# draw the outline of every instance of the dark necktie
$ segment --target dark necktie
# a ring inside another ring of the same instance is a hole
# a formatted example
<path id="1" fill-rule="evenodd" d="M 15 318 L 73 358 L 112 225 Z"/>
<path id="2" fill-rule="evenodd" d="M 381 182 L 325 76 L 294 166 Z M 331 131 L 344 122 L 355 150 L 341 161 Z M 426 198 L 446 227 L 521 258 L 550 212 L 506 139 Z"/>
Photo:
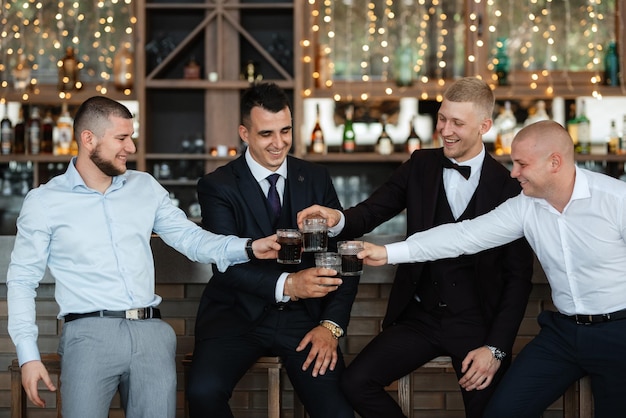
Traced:
<path id="1" fill-rule="evenodd" d="M 276 184 L 280 176 L 279 174 L 274 173 L 267 177 L 270 184 L 270 186 L 267 198 L 272 211 L 274 217 L 272 222 L 276 222 L 280 216 L 281 212 L 281 207 L 280 198 L 277 191 Z"/>
<path id="2" fill-rule="evenodd" d="M 469 179 L 471 172 L 471 167 L 469 166 L 462 166 L 455 163 L 450 160 L 446 157 L 444 155 L 443 160 L 443 167 L 457 170 L 466 180 Z"/>

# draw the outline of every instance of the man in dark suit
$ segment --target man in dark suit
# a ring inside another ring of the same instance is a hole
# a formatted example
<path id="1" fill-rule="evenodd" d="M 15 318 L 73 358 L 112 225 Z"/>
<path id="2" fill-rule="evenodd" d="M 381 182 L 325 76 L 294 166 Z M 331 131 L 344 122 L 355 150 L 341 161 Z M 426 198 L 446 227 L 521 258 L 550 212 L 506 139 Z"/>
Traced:
<path id="1" fill-rule="evenodd" d="M 311 418 L 353 418 L 355 413 L 339 389 L 339 376 L 345 367 L 337 339 L 345 334 L 358 285 L 358 278 L 333 278 L 334 270 L 314 267 L 313 253 L 304 253 L 300 265 L 281 265 L 274 260 L 252 260 L 247 268 L 230 267 L 223 273 L 215 270 L 202 295 L 196 321 L 194 355 L 189 377 L 187 394 L 191 416 L 199 418 L 220 418 L 233 416 L 228 404 L 234 386 L 260 356 L 277 355 L 281 357 L 290 380 Z M 342 209 L 326 168 L 288 156 L 292 143 L 292 122 L 290 105 L 285 93 L 274 84 L 264 83 L 252 86 L 242 95 L 240 137 L 248 145 L 244 155 L 202 178 L 197 185 L 204 227 L 212 232 L 239 231 L 252 238 L 268 236 L 278 228 L 297 228 L 296 213 L 313 203 Z M 275 211 L 268 200 L 277 193 L 282 206 Z M 328 246 L 336 246 L 336 241 L 332 239 Z"/>
<path id="2" fill-rule="evenodd" d="M 403 417 L 400 407 L 383 388 L 390 383 L 416 369 L 433 358 L 442 355 L 450 356 L 461 386 L 467 417 L 480 417 L 497 383 L 510 364 L 512 346 L 525 310 L 531 288 L 532 253 L 524 239 L 507 245 L 474 255 L 425 263 L 405 264 L 398 267 L 390 295 L 382 332 L 363 349 L 342 375 L 342 389 L 362 418 Z M 479 79 L 467 77 L 456 81 L 446 92 L 439 111 L 436 129 L 442 140 L 443 148 L 417 151 L 393 173 L 389 180 L 362 203 L 343 212 L 317 206 L 310 207 L 298 215 L 298 219 L 320 213 L 340 236 L 360 236 L 406 209 L 408 235 L 442 223 L 457 222 L 475 217 L 489 211 L 505 200 L 520 193 L 519 183 L 510 177 L 508 170 L 485 152 L 482 137 L 491 127 L 495 98 L 488 85 Z M 453 166 L 461 162 L 465 167 Z"/>

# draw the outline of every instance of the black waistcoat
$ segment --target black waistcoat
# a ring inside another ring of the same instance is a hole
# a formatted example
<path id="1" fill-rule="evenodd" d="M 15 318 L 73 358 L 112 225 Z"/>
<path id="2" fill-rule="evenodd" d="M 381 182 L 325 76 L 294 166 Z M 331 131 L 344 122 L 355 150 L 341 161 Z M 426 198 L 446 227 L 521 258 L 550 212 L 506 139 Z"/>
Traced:
<path id="1" fill-rule="evenodd" d="M 430 310 L 435 309 L 441 303 L 447 305 L 447 309 L 455 313 L 479 306 L 475 283 L 475 255 L 464 255 L 456 258 L 449 258 L 426 263 L 420 278 L 417 293 L 425 309 Z M 434 226 L 455 221 L 447 199 L 442 181 L 438 195 Z M 475 217 L 475 193 L 467 207 L 460 217 L 456 222 Z"/>

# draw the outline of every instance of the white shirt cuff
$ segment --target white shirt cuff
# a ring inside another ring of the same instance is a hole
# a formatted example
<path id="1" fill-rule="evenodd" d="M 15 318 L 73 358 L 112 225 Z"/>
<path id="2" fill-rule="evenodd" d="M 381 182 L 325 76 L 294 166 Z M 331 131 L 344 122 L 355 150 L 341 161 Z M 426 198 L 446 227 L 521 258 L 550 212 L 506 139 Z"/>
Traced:
<path id="1" fill-rule="evenodd" d="M 400 241 L 402 242 L 398 242 L 385 245 L 387 253 L 387 264 L 398 264 L 410 262 L 410 252 L 408 244 L 404 241 Z"/>
<path id="2" fill-rule="evenodd" d="M 284 295 L 284 290 L 285 282 L 289 274 L 290 273 L 282 273 L 279 278 L 276 284 L 275 293 L 275 298 L 277 303 L 282 302 L 287 302 L 290 300 L 290 296 Z"/>

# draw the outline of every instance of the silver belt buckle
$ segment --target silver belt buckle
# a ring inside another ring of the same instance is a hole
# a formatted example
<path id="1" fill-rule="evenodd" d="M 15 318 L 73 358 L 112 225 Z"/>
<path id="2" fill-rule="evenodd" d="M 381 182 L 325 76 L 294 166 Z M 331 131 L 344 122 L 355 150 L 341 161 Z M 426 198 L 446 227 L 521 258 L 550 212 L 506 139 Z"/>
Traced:
<path id="1" fill-rule="evenodd" d="M 134 320 L 145 319 L 145 309 L 141 308 L 143 309 L 134 309 L 126 310 L 125 313 L 125 318 L 130 320 Z"/>

